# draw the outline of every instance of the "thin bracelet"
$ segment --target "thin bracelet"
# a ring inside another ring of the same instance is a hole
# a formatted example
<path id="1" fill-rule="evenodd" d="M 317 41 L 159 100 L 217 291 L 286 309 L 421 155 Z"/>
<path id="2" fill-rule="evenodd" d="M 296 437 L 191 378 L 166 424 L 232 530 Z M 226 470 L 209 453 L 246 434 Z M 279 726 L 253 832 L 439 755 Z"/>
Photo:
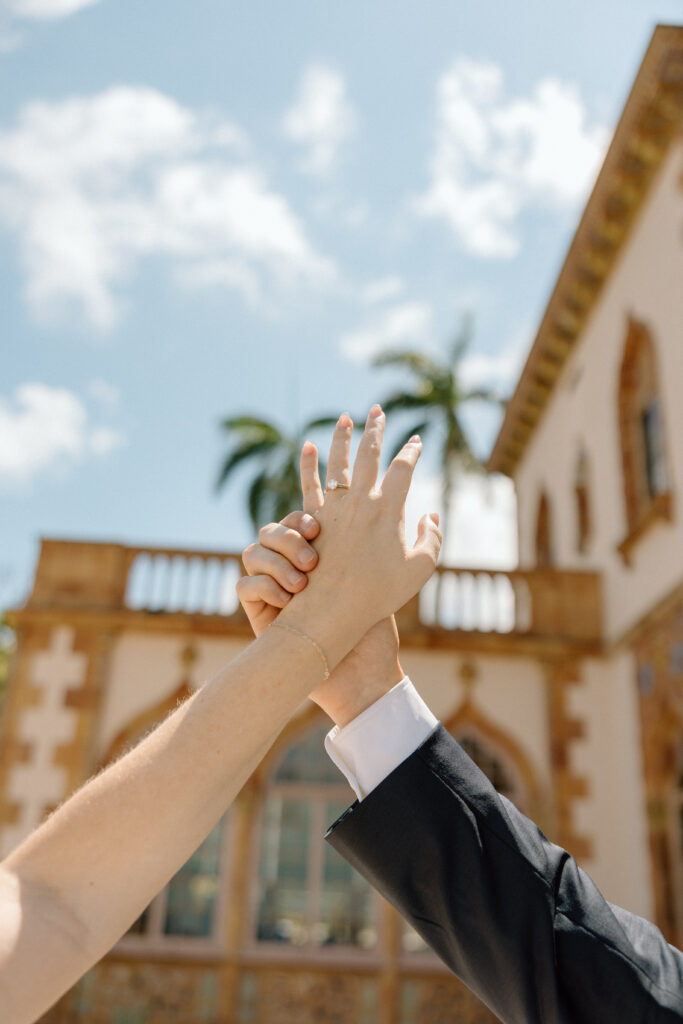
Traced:
<path id="1" fill-rule="evenodd" d="M 305 633 L 291 626 L 274 620 L 270 625 L 270 628 L 277 627 L 287 630 L 303 638 L 313 645 L 319 654 L 324 664 L 324 679 L 329 678 L 330 673 L 327 659 L 322 649 L 315 640 Z"/>

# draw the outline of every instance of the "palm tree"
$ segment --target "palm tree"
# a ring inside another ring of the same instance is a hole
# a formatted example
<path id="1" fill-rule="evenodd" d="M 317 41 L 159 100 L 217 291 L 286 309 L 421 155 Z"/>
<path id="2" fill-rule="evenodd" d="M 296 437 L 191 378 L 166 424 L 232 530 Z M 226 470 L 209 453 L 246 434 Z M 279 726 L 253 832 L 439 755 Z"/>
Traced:
<path id="1" fill-rule="evenodd" d="M 401 438 L 392 455 L 396 454 L 413 434 L 425 435 L 434 427 L 441 427 L 440 467 L 442 483 L 442 508 L 441 527 L 445 541 L 448 535 L 454 490 L 458 475 L 464 471 L 484 472 L 483 464 L 474 454 L 460 419 L 461 410 L 469 401 L 485 401 L 504 408 L 508 402 L 493 390 L 486 388 L 465 389 L 459 381 L 459 365 L 471 341 L 471 321 L 464 317 L 460 332 L 453 342 L 446 363 L 438 362 L 418 352 L 389 350 L 379 354 L 372 362 L 375 367 L 399 367 L 408 370 L 415 380 L 415 387 L 411 390 L 400 390 L 390 394 L 381 405 L 388 417 L 395 413 L 409 411 L 419 412 L 420 418 Z"/>
<path id="2" fill-rule="evenodd" d="M 335 425 L 338 417 L 322 417 L 309 422 L 296 435 L 287 435 L 271 422 L 254 416 L 243 415 L 225 419 L 219 426 L 230 437 L 231 447 L 223 462 L 215 486 L 216 491 L 220 491 L 237 468 L 244 463 L 257 464 L 260 470 L 250 483 L 248 493 L 248 511 L 255 531 L 265 522 L 279 520 L 301 505 L 302 498 L 299 479 L 299 457 L 304 440 L 316 429 Z M 325 479 L 326 465 L 320 462 L 321 480 Z"/>

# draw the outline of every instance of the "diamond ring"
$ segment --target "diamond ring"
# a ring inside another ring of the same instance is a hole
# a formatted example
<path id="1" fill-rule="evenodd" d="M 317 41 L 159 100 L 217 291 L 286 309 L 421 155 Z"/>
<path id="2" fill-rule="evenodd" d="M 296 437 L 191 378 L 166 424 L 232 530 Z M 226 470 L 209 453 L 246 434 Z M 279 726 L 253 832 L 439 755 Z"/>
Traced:
<path id="1" fill-rule="evenodd" d="M 328 479 L 326 487 L 326 491 L 330 491 L 338 489 L 350 489 L 350 484 L 345 484 L 340 482 L 335 479 Z"/>

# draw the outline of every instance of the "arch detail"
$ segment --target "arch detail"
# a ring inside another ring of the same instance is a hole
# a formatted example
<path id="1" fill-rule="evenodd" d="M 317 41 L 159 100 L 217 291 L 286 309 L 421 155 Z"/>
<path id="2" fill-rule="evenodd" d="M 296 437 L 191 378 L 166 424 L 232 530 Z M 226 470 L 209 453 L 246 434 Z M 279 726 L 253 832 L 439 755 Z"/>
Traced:
<path id="1" fill-rule="evenodd" d="M 479 740 L 495 756 L 499 758 L 516 785 L 514 801 L 521 811 L 536 821 L 544 820 L 547 813 L 547 804 L 539 778 L 529 758 L 519 743 L 504 730 L 493 723 L 475 704 L 471 699 L 467 698 L 455 713 L 443 725 L 457 739 L 464 737 L 471 737 Z"/>

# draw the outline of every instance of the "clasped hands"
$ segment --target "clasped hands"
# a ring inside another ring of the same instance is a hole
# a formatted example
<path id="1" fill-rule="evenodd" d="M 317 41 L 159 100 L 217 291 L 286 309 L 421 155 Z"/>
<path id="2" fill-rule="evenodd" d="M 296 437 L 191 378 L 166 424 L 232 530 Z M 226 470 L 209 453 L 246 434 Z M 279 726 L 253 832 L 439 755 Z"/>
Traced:
<path id="1" fill-rule="evenodd" d="M 315 604 L 345 622 L 356 617 L 355 632 L 359 638 L 350 651 L 337 663 L 329 678 L 309 695 L 342 728 L 404 677 L 398 656 L 398 634 L 393 614 L 424 584 L 434 570 L 441 544 L 437 513 L 423 516 L 418 527 L 418 538 L 412 550 L 405 544 L 404 505 L 422 445 L 417 437 L 411 439 L 392 462 L 379 488 L 377 482 L 385 418 L 379 406 L 372 406 L 351 472 L 350 452 L 353 423 L 344 413 L 335 427 L 328 460 L 327 479 L 338 481 L 342 486 L 324 493 L 319 476 L 317 448 L 308 440 L 302 449 L 300 468 L 304 510 L 292 512 L 279 523 L 271 523 L 260 530 L 258 543 L 249 544 L 242 556 L 247 575 L 238 582 L 237 594 L 257 637 L 284 611 L 294 624 L 309 623 L 305 613 Z M 301 600 L 307 590 L 308 604 Z"/>

